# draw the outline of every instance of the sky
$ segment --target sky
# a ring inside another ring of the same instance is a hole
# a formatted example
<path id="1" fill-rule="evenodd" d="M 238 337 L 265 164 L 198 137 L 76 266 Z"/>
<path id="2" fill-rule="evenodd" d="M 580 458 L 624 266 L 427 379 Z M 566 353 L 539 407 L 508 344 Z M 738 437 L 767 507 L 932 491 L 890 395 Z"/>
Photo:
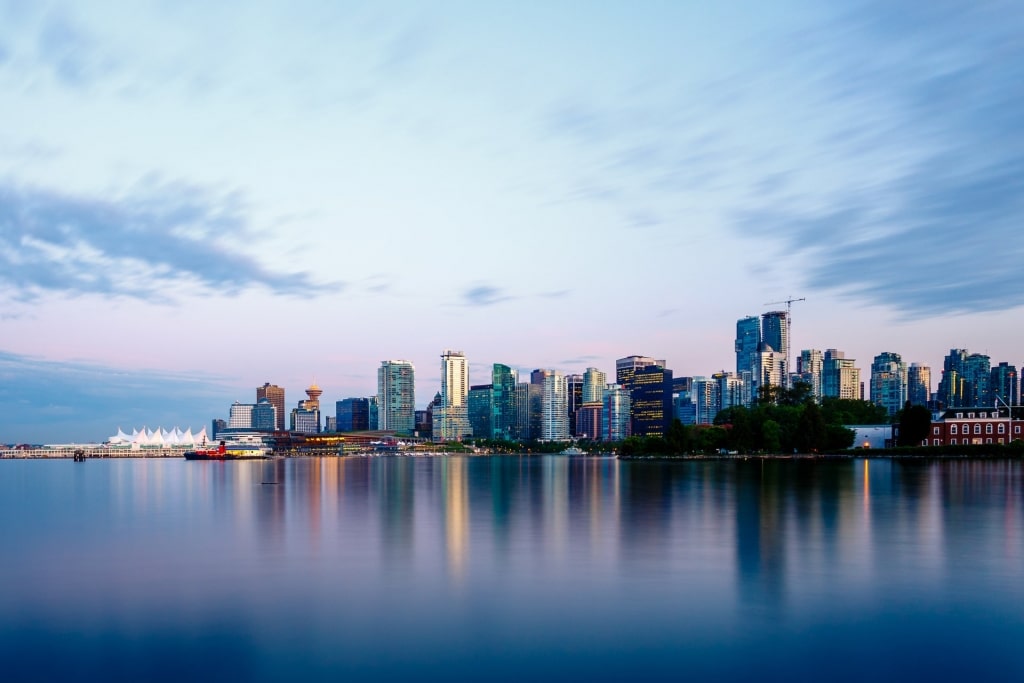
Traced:
<path id="1" fill-rule="evenodd" d="M 474 383 L 487 383 L 492 363 L 580 372 L 593 365 L 613 376 L 615 358 L 636 354 L 664 359 L 677 376 L 735 369 L 735 320 L 792 303 L 792 348 L 843 349 L 868 376 L 872 357 L 886 350 L 933 368 L 933 391 L 948 349 L 963 348 L 1020 366 L 1024 276 L 1021 228 L 1024 215 L 1024 5 L 1015 1 L 929 2 L 444 2 L 52 2 L 0 0 L 0 443 L 94 441 L 141 425 L 200 429 L 267 381 L 284 387 L 291 408 L 315 380 L 326 403 L 375 393 L 380 360 L 405 358 L 415 364 L 417 404 L 423 407 L 440 387 L 440 354 L 447 348 L 465 351 Z"/>

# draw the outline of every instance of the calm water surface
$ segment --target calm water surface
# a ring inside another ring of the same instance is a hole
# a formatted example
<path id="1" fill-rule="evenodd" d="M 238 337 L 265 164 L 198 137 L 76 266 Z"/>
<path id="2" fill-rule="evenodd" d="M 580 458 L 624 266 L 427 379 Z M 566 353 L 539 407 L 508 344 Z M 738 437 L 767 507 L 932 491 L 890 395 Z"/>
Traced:
<path id="1" fill-rule="evenodd" d="M 619 462 L 611 458 L 539 457 L 297 459 L 228 463 L 152 460 L 0 461 L 0 679 L 106 680 L 624 680 L 1024 680 L 1024 481 L 1020 462 Z"/>

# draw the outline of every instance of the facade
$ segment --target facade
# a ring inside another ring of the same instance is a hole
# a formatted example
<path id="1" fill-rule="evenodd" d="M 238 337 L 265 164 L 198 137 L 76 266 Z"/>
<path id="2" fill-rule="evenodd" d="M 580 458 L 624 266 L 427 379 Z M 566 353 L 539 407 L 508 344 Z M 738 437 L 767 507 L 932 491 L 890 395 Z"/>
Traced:
<path id="1" fill-rule="evenodd" d="M 275 429 L 282 432 L 285 428 L 285 417 L 286 411 L 285 392 L 283 388 L 266 382 L 262 387 L 257 387 L 256 392 L 257 404 L 260 399 L 268 399 L 272 405 L 276 408 L 276 416 Z"/>
<path id="2" fill-rule="evenodd" d="M 657 360 L 649 357 L 633 355 L 616 360 L 616 383 L 621 386 L 627 387 L 631 386 L 633 374 L 639 369 L 654 366 L 664 368 L 666 364 L 666 360 Z"/>
<path id="3" fill-rule="evenodd" d="M 216 439 L 218 435 L 223 431 L 227 429 L 227 423 L 224 419 L 214 418 L 211 423 L 211 439 Z"/>
<path id="4" fill-rule="evenodd" d="M 697 375 L 693 380 L 693 387 L 691 396 L 694 407 L 694 424 L 711 425 L 718 412 L 720 401 L 718 394 L 718 383 L 713 379 Z"/>
<path id="5" fill-rule="evenodd" d="M 567 415 L 569 432 L 571 436 L 575 436 L 576 412 L 583 402 L 583 376 L 579 374 L 570 374 L 565 376 L 565 380 L 567 388 Z"/>
<path id="6" fill-rule="evenodd" d="M 255 407 L 255 404 L 244 404 L 236 402 L 231 405 L 229 412 L 229 417 L 227 427 L 229 429 L 251 429 L 253 425 L 252 418 L 252 412 Z"/>
<path id="7" fill-rule="evenodd" d="M 336 402 L 336 413 L 335 418 L 337 431 L 345 432 L 370 430 L 370 401 L 366 398 L 351 397 Z"/>
<path id="8" fill-rule="evenodd" d="M 303 407 L 299 407 L 291 410 L 291 431 L 304 434 L 312 434 L 319 433 L 320 429 L 320 413 L 318 409 L 311 409 Z M 306 400 L 299 403 L 306 404 Z"/>
<path id="9" fill-rule="evenodd" d="M 516 440 L 516 395 L 517 371 L 506 365 L 495 363 L 492 368 L 491 427 L 491 438 L 499 440 Z"/>
<path id="10" fill-rule="evenodd" d="M 631 378 L 630 395 L 632 415 L 631 420 L 631 434 L 637 436 L 663 436 L 667 434 L 671 423 L 673 414 L 672 403 L 672 371 L 667 369 L 662 365 L 651 365 L 635 369 Z"/>
<path id="11" fill-rule="evenodd" d="M 734 373 L 722 371 L 711 376 L 717 385 L 717 395 L 718 401 L 716 413 L 727 408 L 745 405 L 744 400 L 745 393 L 742 379 Z"/>
<path id="12" fill-rule="evenodd" d="M 544 377 L 541 387 L 541 423 L 539 439 L 543 441 L 567 441 L 570 437 L 568 404 L 569 400 L 568 381 L 561 373 L 552 371 Z"/>
<path id="13" fill-rule="evenodd" d="M 845 353 L 834 349 L 827 349 L 824 355 L 822 388 L 823 396 L 844 399 L 861 399 L 863 394 L 860 378 L 860 371 L 855 366 L 855 360 L 845 358 Z"/>
<path id="14" fill-rule="evenodd" d="M 608 384 L 602 394 L 601 429 L 601 438 L 605 441 L 620 441 L 630 436 L 631 413 L 630 394 L 628 390 L 616 384 Z"/>
<path id="15" fill-rule="evenodd" d="M 583 375 L 582 400 L 582 404 L 589 404 L 600 403 L 607 380 L 606 374 L 596 368 L 591 367 L 586 369 Z"/>
<path id="16" fill-rule="evenodd" d="M 921 445 L 964 445 L 1001 444 L 1024 439 L 1024 420 L 1017 418 L 1011 419 L 1007 407 L 977 407 L 957 407 L 945 409 L 938 420 L 932 421 L 930 437 Z"/>
<path id="17" fill-rule="evenodd" d="M 468 412 L 469 375 L 468 362 L 463 352 L 446 349 L 441 356 L 441 405 L 433 412 L 433 439 L 439 441 L 457 441 L 472 433 Z"/>
<path id="18" fill-rule="evenodd" d="M 389 360 L 382 362 L 378 372 L 378 390 L 377 394 L 378 412 L 378 429 L 392 431 L 402 434 L 412 434 L 415 426 L 414 368 L 411 362 L 404 360 Z"/>
<path id="19" fill-rule="evenodd" d="M 512 430 L 512 440 L 527 441 L 532 438 L 531 431 L 531 424 L 533 421 L 531 418 L 531 387 L 538 386 L 525 382 L 518 382 L 515 388 L 514 399 L 512 403 L 515 411 L 514 427 Z"/>
<path id="20" fill-rule="evenodd" d="M 993 401 L 1000 400 L 1004 405 L 1015 406 L 1020 404 L 1019 381 L 1017 368 L 1005 362 L 1001 363 L 991 369 L 989 388 L 992 395 Z"/>
<path id="21" fill-rule="evenodd" d="M 472 433 L 475 438 L 489 438 L 491 433 L 491 425 L 492 409 L 491 404 L 493 389 L 493 384 L 471 386 L 467 399 L 468 416 Z"/>
<path id="22" fill-rule="evenodd" d="M 736 374 L 741 376 L 745 372 L 754 373 L 756 364 L 756 357 L 762 340 L 761 335 L 760 319 L 756 316 L 748 316 L 737 321 L 736 328 L 735 350 L 736 356 Z"/>
<path id="23" fill-rule="evenodd" d="M 601 428 L 602 406 L 601 402 L 584 403 L 579 409 L 576 414 L 576 434 L 577 438 L 590 440 L 600 440 L 601 436 Z"/>
<path id="24" fill-rule="evenodd" d="M 806 349 L 801 351 L 800 356 L 797 360 L 797 368 L 796 372 L 798 380 L 809 385 L 815 400 L 820 401 L 823 395 L 823 382 L 824 354 L 818 349 Z"/>
<path id="25" fill-rule="evenodd" d="M 907 378 L 907 399 L 912 405 L 929 406 L 931 403 L 931 378 L 930 367 L 916 363 L 912 363 L 908 369 Z"/>
<path id="26" fill-rule="evenodd" d="M 770 386 L 783 387 L 786 380 L 786 362 L 785 355 L 776 350 L 764 341 L 756 357 L 755 372 L 751 389 L 752 401 L 760 398 L 763 389 Z"/>
<path id="27" fill-rule="evenodd" d="M 951 349 L 949 354 L 945 357 L 942 376 L 937 393 L 937 401 L 945 408 L 983 405 L 992 403 L 992 395 L 989 388 L 991 377 L 990 357 L 983 354 L 968 354 L 967 349 Z"/>
<path id="28" fill-rule="evenodd" d="M 781 380 L 778 386 L 788 386 L 789 374 L 791 370 L 789 366 L 789 314 L 785 311 L 773 311 L 762 314 L 761 338 L 762 343 L 778 354 L 780 365 Z M 763 353 L 765 349 L 759 346 L 759 352 Z"/>
<path id="29" fill-rule="evenodd" d="M 886 409 L 887 414 L 891 417 L 902 409 L 907 399 L 907 366 L 898 353 L 884 352 L 874 358 L 871 368 L 871 402 Z"/>
<path id="30" fill-rule="evenodd" d="M 268 398 L 260 398 L 251 411 L 252 428 L 260 431 L 269 432 L 274 432 L 277 428 L 277 409 Z"/>

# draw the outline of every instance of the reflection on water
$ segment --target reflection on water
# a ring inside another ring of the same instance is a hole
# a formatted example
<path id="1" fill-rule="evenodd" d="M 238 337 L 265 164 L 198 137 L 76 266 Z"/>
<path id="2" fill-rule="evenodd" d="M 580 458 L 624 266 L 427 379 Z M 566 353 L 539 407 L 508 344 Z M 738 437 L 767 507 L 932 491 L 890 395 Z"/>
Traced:
<path id="1" fill-rule="evenodd" d="M 4 550 L 0 588 L 0 655 L 22 677 L 98 676 L 146 679 L 205 676 L 224 669 L 240 679 L 331 678 L 347 672 L 366 677 L 475 677 L 483 666 L 498 680 L 636 676 L 676 679 L 683 669 L 694 677 L 796 679 L 881 680 L 932 676 L 1013 679 L 1024 673 L 1024 510 L 1020 462 L 780 461 L 619 462 L 613 458 L 544 457 L 283 459 L 252 462 L 200 463 L 147 460 L 72 463 L 0 462 L 0 541 Z M 68 657 L 45 657 L 58 639 Z"/>

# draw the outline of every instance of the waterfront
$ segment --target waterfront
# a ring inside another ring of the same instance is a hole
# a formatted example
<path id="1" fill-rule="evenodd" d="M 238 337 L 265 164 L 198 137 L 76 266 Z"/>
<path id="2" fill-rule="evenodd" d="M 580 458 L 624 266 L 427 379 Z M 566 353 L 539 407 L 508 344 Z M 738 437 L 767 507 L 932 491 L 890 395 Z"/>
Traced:
<path id="1" fill-rule="evenodd" d="M 229 677 L 233 680 L 334 679 L 349 673 L 355 679 L 613 680 L 622 678 L 760 680 L 1014 680 L 1024 676 L 1024 485 L 1021 461 L 760 461 L 622 462 L 608 457 L 307 458 L 225 463 L 174 460 L 12 461 L 0 462 L 0 542 L 4 549 L 0 590 L 0 647 L 7 680 L 47 678 L 164 679 Z"/>

